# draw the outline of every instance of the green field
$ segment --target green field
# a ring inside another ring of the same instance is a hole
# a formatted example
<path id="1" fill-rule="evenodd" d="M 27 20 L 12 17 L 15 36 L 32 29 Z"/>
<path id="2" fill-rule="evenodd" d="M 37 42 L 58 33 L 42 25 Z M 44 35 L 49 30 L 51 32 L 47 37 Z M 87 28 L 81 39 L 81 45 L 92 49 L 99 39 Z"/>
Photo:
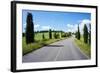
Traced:
<path id="1" fill-rule="evenodd" d="M 35 50 L 47 45 L 57 41 L 62 40 L 68 37 L 61 38 L 61 37 L 61 33 L 58 33 L 60 37 L 60 38 L 56 39 L 55 39 L 53 35 L 54 35 L 54 32 L 52 32 L 52 39 L 49 39 L 49 33 L 47 32 L 42 33 L 35 33 L 35 42 L 30 44 L 26 44 L 26 40 L 24 35 L 24 37 L 22 37 L 22 41 L 23 55 L 24 55 Z M 42 37 L 42 35 L 44 34 L 45 38 L 44 40 Z"/>
<path id="2" fill-rule="evenodd" d="M 91 45 L 87 44 L 86 43 L 85 45 L 82 35 L 80 40 L 75 39 L 76 46 L 77 44 L 80 48 L 80 50 L 82 50 L 90 59 L 91 57 Z"/>

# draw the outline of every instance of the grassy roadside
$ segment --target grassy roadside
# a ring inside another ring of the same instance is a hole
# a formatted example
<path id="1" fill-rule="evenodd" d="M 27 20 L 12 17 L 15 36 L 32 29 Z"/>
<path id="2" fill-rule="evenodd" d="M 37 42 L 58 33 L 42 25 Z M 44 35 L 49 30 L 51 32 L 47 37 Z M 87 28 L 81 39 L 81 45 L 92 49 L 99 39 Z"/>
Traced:
<path id="1" fill-rule="evenodd" d="M 23 38 L 22 43 L 23 53 L 22 51 L 23 55 L 24 55 L 28 53 L 38 49 L 42 47 L 50 44 L 57 41 L 65 39 L 66 38 L 54 39 L 49 39 L 38 41 L 34 42 L 36 43 L 27 44 L 25 43 L 26 41 L 24 36 Z"/>
<path id="2" fill-rule="evenodd" d="M 80 51 L 81 49 L 90 59 L 91 57 L 91 46 L 89 44 L 85 44 L 82 37 L 81 38 L 80 40 L 75 39 L 75 41 L 76 45 L 80 47 Z"/>

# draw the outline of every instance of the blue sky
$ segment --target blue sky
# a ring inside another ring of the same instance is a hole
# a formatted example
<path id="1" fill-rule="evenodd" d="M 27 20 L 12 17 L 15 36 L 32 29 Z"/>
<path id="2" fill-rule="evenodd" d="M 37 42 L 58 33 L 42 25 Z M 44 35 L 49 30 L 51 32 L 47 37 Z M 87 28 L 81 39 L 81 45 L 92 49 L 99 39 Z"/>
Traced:
<path id="1" fill-rule="evenodd" d="M 85 23 L 90 23 L 91 19 L 91 14 L 90 13 L 86 13 L 72 12 L 62 12 L 48 11 L 43 11 L 29 10 L 23 10 L 22 13 L 22 18 L 23 30 L 22 28 L 23 32 L 25 32 L 26 24 L 27 13 L 29 12 L 32 13 L 33 17 L 33 20 L 35 31 L 46 30 L 52 29 L 53 30 L 61 30 L 66 32 L 70 32 L 68 31 L 73 32 L 75 32 L 77 30 L 77 26 L 79 23 L 80 29 L 81 31 L 83 26 Z"/>

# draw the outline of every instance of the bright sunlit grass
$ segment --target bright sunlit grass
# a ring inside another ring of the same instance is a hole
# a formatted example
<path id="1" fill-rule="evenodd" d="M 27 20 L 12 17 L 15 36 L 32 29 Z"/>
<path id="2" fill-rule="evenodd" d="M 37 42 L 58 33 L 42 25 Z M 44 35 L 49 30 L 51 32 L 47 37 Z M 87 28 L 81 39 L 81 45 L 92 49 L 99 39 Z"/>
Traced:
<path id="1" fill-rule="evenodd" d="M 26 44 L 26 40 L 25 37 L 22 37 L 22 41 L 23 55 L 24 55 L 28 53 L 38 49 L 42 47 L 50 44 L 57 41 L 65 39 L 65 38 L 54 39 L 53 37 L 53 39 L 49 39 L 48 37 L 48 33 L 44 33 L 45 37 L 45 40 L 42 39 L 42 33 L 39 33 L 35 35 L 35 39 L 36 41 L 35 42 L 30 44 Z"/>
<path id="2" fill-rule="evenodd" d="M 84 43 L 83 38 L 82 36 L 80 40 L 75 39 L 75 42 L 84 53 L 90 58 L 91 58 L 91 45 L 87 44 Z"/>

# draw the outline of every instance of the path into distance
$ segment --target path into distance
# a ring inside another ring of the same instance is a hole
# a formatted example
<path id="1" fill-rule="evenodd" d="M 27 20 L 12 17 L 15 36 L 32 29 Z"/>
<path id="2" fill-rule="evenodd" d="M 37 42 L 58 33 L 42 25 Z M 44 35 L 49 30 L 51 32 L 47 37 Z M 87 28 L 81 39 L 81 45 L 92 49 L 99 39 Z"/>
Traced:
<path id="1" fill-rule="evenodd" d="M 56 42 L 51 44 L 47 46 L 45 46 L 37 50 L 23 56 L 22 59 L 23 62 L 41 62 L 54 61 L 58 61 L 73 60 L 85 60 L 89 58 L 79 49 L 79 47 L 75 44 L 74 39 L 72 36 L 71 38 L 70 38 Z"/>

